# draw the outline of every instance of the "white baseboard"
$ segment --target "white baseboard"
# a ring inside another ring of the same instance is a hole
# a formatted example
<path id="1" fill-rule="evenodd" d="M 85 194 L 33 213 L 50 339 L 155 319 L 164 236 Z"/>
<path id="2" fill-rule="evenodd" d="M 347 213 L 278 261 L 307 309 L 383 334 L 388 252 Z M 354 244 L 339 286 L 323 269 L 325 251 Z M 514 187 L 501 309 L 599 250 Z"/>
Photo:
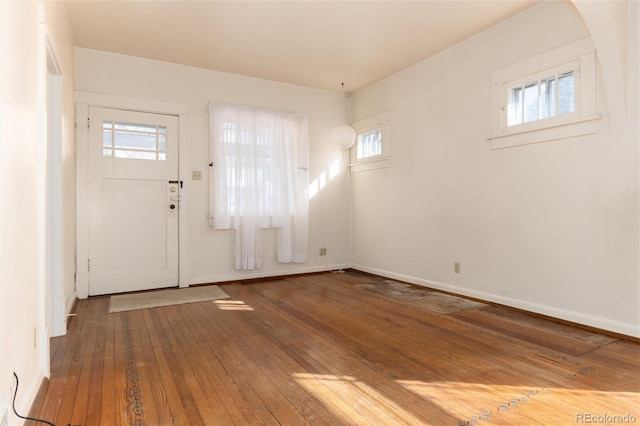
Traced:
<path id="1" fill-rule="evenodd" d="M 76 274 L 76 294 L 79 299 L 84 299 L 88 298 L 89 293 L 88 278 L 88 271 L 82 271 L 78 270 Z"/>
<path id="2" fill-rule="evenodd" d="M 578 312 L 561 309 L 527 301 L 474 290 L 438 282 L 361 265 L 351 265 L 351 268 L 384 277 L 422 286 L 457 294 L 503 305 L 527 311 L 608 331 L 633 337 L 640 338 L 640 325 L 622 322 Z"/>
<path id="3" fill-rule="evenodd" d="M 234 281 L 248 280 L 258 278 L 267 278 L 318 272 L 324 272 L 341 269 L 350 267 L 348 264 L 334 264 L 330 265 L 323 265 L 290 269 L 263 271 L 244 271 L 229 275 L 211 275 L 191 278 L 188 285 L 193 285 L 211 283 L 220 283 Z"/>
<path id="4" fill-rule="evenodd" d="M 65 309 L 65 315 L 68 317 L 71 313 L 77 299 L 77 293 L 74 291 L 67 301 Z"/>
<path id="5" fill-rule="evenodd" d="M 66 335 L 67 327 L 67 320 L 72 310 L 77 299 L 77 293 L 74 291 L 70 297 L 64 301 L 64 313 L 63 318 L 60 319 L 60 322 L 56 321 L 56 323 L 52 324 L 50 337 L 54 337 Z"/>
<path id="6" fill-rule="evenodd" d="M 43 381 L 45 377 L 42 371 L 38 371 L 31 382 L 27 384 L 25 383 L 24 378 L 20 378 L 20 384 L 18 392 L 18 397 L 16 401 L 16 409 L 18 413 L 27 417 L 36 398 Z M 11 414 L 10 418 L 9 425 L 18 424 L 22 424 L 20 419 Z M 11 419 L 18 422 L 19 423 L 12 423 Z M 14 379 L 12 375 L 12 380 Z"/>

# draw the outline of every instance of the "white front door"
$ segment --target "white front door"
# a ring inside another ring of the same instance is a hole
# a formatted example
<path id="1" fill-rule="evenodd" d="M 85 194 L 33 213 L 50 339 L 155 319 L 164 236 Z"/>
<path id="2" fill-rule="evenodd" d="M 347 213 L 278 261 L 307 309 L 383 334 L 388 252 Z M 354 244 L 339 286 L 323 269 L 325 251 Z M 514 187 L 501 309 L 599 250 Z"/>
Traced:
<path id="1" fill-rule="evenodd" d="M 178 223 L 180 192 L 180 185 L 178 181 L 178 117 L 172 116 L 90 107 L 89 154 L 88 184 L 89 188 L 89 296 L 178 286 Z"/>

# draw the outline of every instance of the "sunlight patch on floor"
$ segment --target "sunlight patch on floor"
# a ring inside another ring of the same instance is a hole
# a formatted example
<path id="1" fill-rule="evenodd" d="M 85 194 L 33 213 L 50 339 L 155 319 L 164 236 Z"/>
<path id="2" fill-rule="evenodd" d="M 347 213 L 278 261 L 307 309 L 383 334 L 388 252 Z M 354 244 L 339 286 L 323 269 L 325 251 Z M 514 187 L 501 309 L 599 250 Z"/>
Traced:
<path id="1" fill-rule="evenodd" d="M 305 374 L 293 374 L 295 381 L 321 402 L 336 416 L 342 418 L 347 422 L 352 423 L 354 419 L 363 417 L 376 419 L 382 424 L 406 424 L 415 425 L 424 424 L 424 420 L 417 417 L 410 412 L 404 409 L 395 401 L 385 396 L 361 380 L 350 376 L 341 376 L 303 373 Z"/>
<path id="2" fill-rule="evenodd" d="M 468 420 L 470 425 L 479 420 L 507 421 L 514 420 L 523 421 L 527 419 L 545 424 L 552 422 L 560 424 L 576 423 L 580 418 L 585 419 L 589 415 L 604 414 L 612 416 L 631 416 L 639 419 L 640 394 L 632 392 L 582 390 L 504 385 L 484 384 L 457 382 L 426 382 L 407 380 L 398 380 L 402 386 L 429 401 L 449 410 L 457 416 Z"/>
<path id="3" fill-rule="evenodd" d="M 410 380 L 400 380 L 396 381 L 410 391 L 431 402 L 453 412 L 458 417 L 466 419 L 487 420 L 497 412 L 506 411 L 522 404 L 531 399 L 536 398 L 548 389 L 540 388 L 531 388 L 516 386 L 494 385 L 457 382 L 432 382 L 428 383 Z"/>
<path id="4" fill-rule="evenodd" d="M 238 300 L 232 300 L 227 299 L 223 300 L 217 300 L 213 303 L 221 310 L 245 311 L 254 311 L 254 308 L 246 304 L 242 301 Z"/>

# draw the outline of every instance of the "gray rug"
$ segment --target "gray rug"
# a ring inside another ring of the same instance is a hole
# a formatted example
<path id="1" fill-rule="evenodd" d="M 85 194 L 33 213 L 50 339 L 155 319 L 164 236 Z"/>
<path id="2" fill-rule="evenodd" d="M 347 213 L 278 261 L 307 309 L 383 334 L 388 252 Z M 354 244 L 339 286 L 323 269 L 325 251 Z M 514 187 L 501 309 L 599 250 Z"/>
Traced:
<path id="1" fill-rule="evenodd" d="M 221 289 L 217 286 L 206 286 L 185 288 L 164 290 L 114 296 L 110 297 L 110 304 L 109 313 L 119 312 L 173 305 L 198 302 L 228 298 L 229 296 Z"/>

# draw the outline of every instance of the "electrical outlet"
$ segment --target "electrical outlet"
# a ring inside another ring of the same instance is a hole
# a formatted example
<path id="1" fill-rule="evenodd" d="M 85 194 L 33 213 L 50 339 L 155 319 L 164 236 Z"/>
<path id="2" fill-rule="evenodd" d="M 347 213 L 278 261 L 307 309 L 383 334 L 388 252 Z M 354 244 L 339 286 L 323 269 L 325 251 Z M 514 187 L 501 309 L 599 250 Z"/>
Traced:
<path id="1" fill-rule="evenodd" d="M 319 251 L 319 255 L 322 256 L 326 256 L 327 254 L 327 249 L 325 248 L 320 248 Z"/>
<path id="2" fill-rule="evenodd" d="M 192 172 L 192 180 L 197 181 L 201 181 L 202 179 L 202 171 L 195 170 L 193 171 Z"/>
<path id="3" fill-rule="evenodd" d="M 460 273 L 461 271 L 461 266 L 460 262 L 455 262 L 454 265 L 454 272 L 456 273 Z"/>

